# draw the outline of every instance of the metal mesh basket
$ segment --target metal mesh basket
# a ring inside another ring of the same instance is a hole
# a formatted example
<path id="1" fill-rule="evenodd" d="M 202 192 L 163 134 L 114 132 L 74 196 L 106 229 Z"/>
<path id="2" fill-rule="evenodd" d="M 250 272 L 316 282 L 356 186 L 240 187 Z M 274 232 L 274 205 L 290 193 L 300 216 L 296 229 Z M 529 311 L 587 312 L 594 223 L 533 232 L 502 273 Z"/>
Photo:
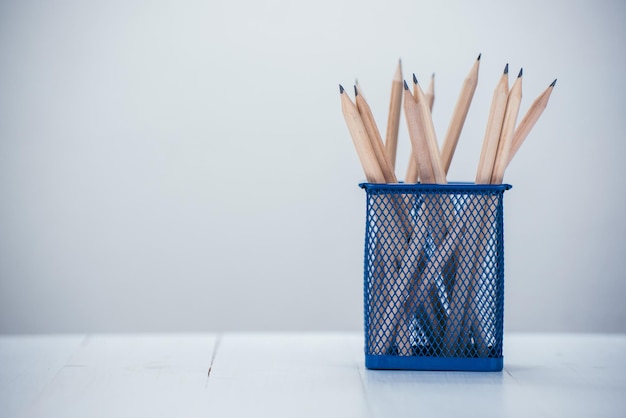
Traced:
<path id="1" fill-rule="evenodd" d="M 503 193 L 512 186 L 504 185 L 449 184 L 445 185 L 405 184 L 377 184 L 365 183 L 360 185 L 367 193 L 367 204 L 364 266 L 365 356 L 366 367 L 372 369 L 456 370 L 499 371 L 503 367 L 502 345 L 504 296 L 503 211 Z"/>

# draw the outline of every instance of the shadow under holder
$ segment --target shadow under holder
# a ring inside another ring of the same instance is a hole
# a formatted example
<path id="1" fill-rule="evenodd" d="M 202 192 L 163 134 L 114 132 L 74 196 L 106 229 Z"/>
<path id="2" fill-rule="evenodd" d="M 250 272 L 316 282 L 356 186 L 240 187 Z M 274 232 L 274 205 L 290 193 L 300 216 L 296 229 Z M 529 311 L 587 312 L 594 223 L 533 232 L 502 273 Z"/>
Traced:
<path id="1" fill-rule="evenodd" d="M 365 356 L 366 368 L 377 369 L 498 371 L 503 367 L 502 342 L 504 298 L 503 193 L 511 188 L 509 184 L 485 185 L 471 183 L 427 184 L 384 184 L 360 183 L 367 196 L 364 262 L 364 298 Z"/>

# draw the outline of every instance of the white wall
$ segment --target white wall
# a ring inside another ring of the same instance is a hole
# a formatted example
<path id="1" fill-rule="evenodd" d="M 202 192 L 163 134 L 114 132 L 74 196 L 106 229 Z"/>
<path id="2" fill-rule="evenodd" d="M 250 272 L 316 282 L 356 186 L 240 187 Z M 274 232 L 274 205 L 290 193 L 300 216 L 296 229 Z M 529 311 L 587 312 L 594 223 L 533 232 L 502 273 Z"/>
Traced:
<path id="1" fill-rule="evenodd" d="M 381 127 L 385 128 L 390 84 L 398 58 L 402 58 L 406 79 L 414 72 L 423 81 L 436 72 L 435 127 L 443 136 L 462 81 L 478 53 L 482 53 L 479 83 L 449 179 L 473 181 L 493 89 L 506 62 L 514 75 L 524 66 L 523 112 L 554 78 L 559 79 L 546 111 L 510 167 L 505 180 L 515 187 L 505 195 L 506 329 L 520 331 L 626 332 L 625 187 L 622 159 L 626 154 L 624 49 L 626 8 L 622 1 L 472 1 L 328 1 L 303 2 L 110 0 L 97 2 L 28 0 L 0 3 L 0 332 L 295 330 L 360 330 L 362 325 L 362 278 L 364 194 L 356 185 L 364 178 L 340 111 L 338 83 L 350 87 L 357 77 Z M 404 123 L 401 127 L 399 165 L 404 168 L 410 147 Z"/>

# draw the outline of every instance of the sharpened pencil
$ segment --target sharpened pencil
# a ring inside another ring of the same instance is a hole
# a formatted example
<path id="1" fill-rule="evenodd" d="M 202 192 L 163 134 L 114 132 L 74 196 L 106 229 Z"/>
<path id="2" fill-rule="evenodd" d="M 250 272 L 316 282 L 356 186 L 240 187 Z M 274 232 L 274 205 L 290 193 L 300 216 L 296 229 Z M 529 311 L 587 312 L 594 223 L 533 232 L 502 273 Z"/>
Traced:
<path id="1" fill-rule="evenodd" d="M 508 96 L 503 125 L 500 137 L 490 184 L 501 184 L 503 180 L 505 170 L 508 163 L 508 159 L 510 151 L 515 127 L 522 98 L 522 76 L 523 70 L 521 69 L 510 91 Z"/>
<path id="2" fill-rule="evenodd" d="M 425 133 L 422 127 L 421 113 L 417 102 L 411 93 L 405 80 L 404 85 L 404 99 L 403 103 L 407 126 L 412 147 L 411 158 L 415 159 L 417 167 L 417 171 L 422 182 L 434 184 L 436 180 L 432 166 L 432 163 L 429 154 L 429 150 Z"/>
<path id="3" fill-rule="evenodd" d="M 402 103 L 403 89 L 402 67 L 401 60 L 399 60 L 398 64 L 392 83 L 387 126 L 385 141 L 385 147 L 386 153 L 392 168 L 395 169 L 396 163 L 397 148 L 401 110 Z"/>
<path id="4" fill-rule="evenodd" d="M 384 177 L 386 183 L 398 183 L 393 169 L 386 154 L 384 145 L 370 107 L 361 93 L 360 95 L 360 88 L 356 85 L 354 86 L 355 94 L 355 103 L 364 125 L 365 129 L 370 141 L 375 155 Z"/>
<path id="5" fill-rule="evenodd" d="M 508 85 L 508 64 L 506 64 L 504 71 L 494 91 L 486 130 L 481 152 L 475 183 L 480 184 L 490 184 L 496 154 L 506 108 L 509 88 Z"/>
<path id="6" fill-rule="evenodd" d="M 356 106 L 349 98 L 343 86 L 339 85 L 342 110 L 346 123 L 368 182 L 375 183 L 385 183 L 385 179 L 382 171 L 380 167 L 360 115 Z"/>
<path id="7" fill-rule="evenodd" d="M 535 100 L 530 107 L 520 123 L 514 131 L 512 142 L 507 165 L 509 164 L 534 126 L 545 109 L 557 80 L 555 79 Z"/>
<path id="8" fill-rule="evenodd" d="M 477 86 L 481 54 L 479 54 L 470 71 L 464 80 L 463 85 L 444 139 L 441 155 L 442 163 L 444 171 L 447 174 L 462 130 Z"/>
<path id="9" fill-rule="evenodd" d="M 432 115 L 428 106 L 427 100 L 419 84 L 415 74 L 413 74 L 413 80 L 416 87 L 417 95 L 415 98 L 417 102 L 421 122 L 421 126 L 425 135 L 434 176 L 437 184 L 447 184 L 446 177 L 441 164 L 441 158 L 434 127 L 432 119 Z"/>
<path id="10" fill-rule="evenodd" d="M 417 164 L 416 160 L 412 157 L 410 157 L 408 163 L 405 179 L 405 183 L 417 183 L 418 179 L 418 171 Z M 428 92 L 426 95 L 428 100 L 429 107 L 432 113 L 434 102 L 434 73 L 433 73 L 429 87 Z"/>

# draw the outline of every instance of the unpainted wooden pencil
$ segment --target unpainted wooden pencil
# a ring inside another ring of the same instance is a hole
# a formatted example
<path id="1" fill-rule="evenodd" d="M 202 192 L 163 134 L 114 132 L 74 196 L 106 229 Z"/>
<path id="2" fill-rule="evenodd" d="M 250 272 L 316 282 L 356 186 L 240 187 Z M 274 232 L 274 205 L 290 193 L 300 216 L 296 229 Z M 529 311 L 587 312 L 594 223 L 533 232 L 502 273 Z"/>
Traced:
<path id="1" fill-rule="evenodd" d="M 410 156 L 405 177 L 405 183 L 417 183 L 418 179 L 418 169 L 416 160 L 411 156 Z M 434 72 L 429 87 L 427 97 L 431 113 L 433 108 L 435 95 L 434 88 Z"/>
<path id="2" fill-rule="evenodd" d="M 503 180 L 505 170 L 508 163 L 508 159 L 511 147 L 514 131 L 516 124 L 522 97 L 522 75 L 523 71 L 521 68 L 518 76 L 512 86 L 508 96 L 503 125 L 500 137 L 495 161 L 491 179 L 491 184 L 501 184 Z"/>
<path id="3" fill-rule="evenodd" d="M 393 169 L 395 169 L 396 163 L 397 148 L 399 129 L 402 102 L 403 90 L 402 65 L 399 59 L 397 68 L 392 81 L 391 93 L 385 141 L 385 150 L 390 163 Z"/>
<path id="4" fill-rule="evenodd" d="M 434 176 L 437 184 L 447 184 L 446 177 L 441 164 L 441 159 L 431 112 L 428 105 L 427 100 L 419 84 L 415 74 L 413 74 L 413 80 L 416 87 L 417 95 L 415 98 L 417 102 L 421 124 L 421 128 L 423 129 L 425 135 Z"/>
<path id="5" fill-rule="evenodd" d="M 386 183 L 397 183 L 397 179 L 395 175 L 394 171 L 386 154 L 385 148 L 379 131 L 370 107 L 361 93 L 360 95 L 360 88 L 356 85 L 354 86 L 355 96 L 355 103 L 364 125 L 365 129 L 370 141 L 375 155 L 384 177 Z"/>
<path id="6" fill-rule="evenodd" d="M 417 102 L 411 93 L 405 80 L 404 85 L 404 97 L 403 104 L 409 136 L 412 147 L 411 158 L 415 159 L 419 175 L 421 182 L 433 184 L 436 182 L 431 160 L 429 154 L 429 150 L 425 133 L 421 125 L 421 116 Z"/>
<path id="7" fill-rule="evenodd" d="M 445 173 L 447 174 L 463 128 L 478 82 L 479 69 L 481 54 L 477 58 L 465 79 L 449 124 L 443 143 L 441 154 L 442 165 Z"/>
<path id="8" fill-rule="evenodd" d="M 545 109 L 557 80 L 555 79 L 534 101 L 521 121 L 515 130 L 513 137 L 507 165 L 509 164 L 534 126 Z"/>
<path id="9" fill-rule="evenodd" d="M 491 176 L 503 122 L 509 90 L 508 83 L 508 64 L 506 64 L 504 71 L 494 91 L 486 130 L 481 151 L 480 158 L 475 183 L 480 184 L 489 184 L 491 180 Z"/>
<path id="10" fill-rule="evenodd" d="M 380 167 L 360 115 L 356 106 L 347 95 L 343 86 L 339 85 L 342 110 L 346 123 L 365 174 L 367 181 L 371 183 L 385 183 L 385 179 L 382 171 Z"/>

